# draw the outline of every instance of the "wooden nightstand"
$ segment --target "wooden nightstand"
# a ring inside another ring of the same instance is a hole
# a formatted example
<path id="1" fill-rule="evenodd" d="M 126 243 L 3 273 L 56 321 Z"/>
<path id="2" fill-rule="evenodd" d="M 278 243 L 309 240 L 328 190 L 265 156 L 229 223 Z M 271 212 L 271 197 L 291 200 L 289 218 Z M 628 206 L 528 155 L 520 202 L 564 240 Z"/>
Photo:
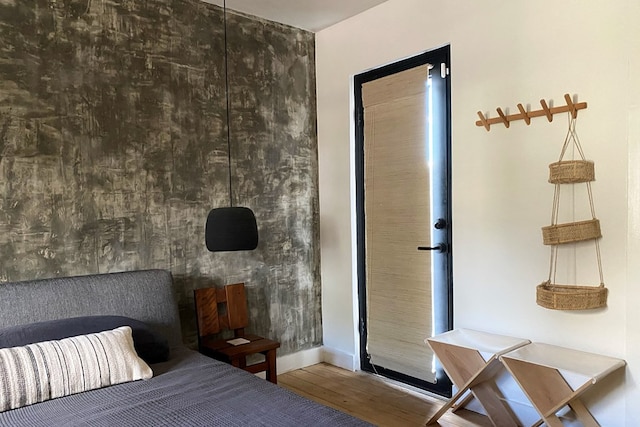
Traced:
<path id="1" fill-rule="evenodd" d="M 227 340 L 213 339 L 210 337 L 202 337 L 200 344 L 200 351 L 204 354 L 209 356 L 226 362 L 252 373 L 256 373 L 266 371 L 266 379 L 275 384 L 277 383 L 276 356 L 276 351 L 280 346 L 279 342 L 271 340 L 256 335 L 246 334 L 242 337 L 251 342 L 239 345 L 229 344 Z M 247 365 L 247 356 L 260 353 L 264 355 L 265 359 L 263 362 Z"/>
<path id="2" fill-rule="evenodd" d="M 280 346 L 279 342 L 255 335 L 244 333 L 244 329 L 248 324 L 248 314 L 244 284 L 226 285 L 222 288 L 211 288 L 195 289 L 194 295 L 196 310 L 200 352 L 206 355 L 225 362 L 252 373 L 266 371 L 266 379 L 275 384 L 277 384 L 276 351 Z M 247 357 L 255 354 L 261 354 L 265 356 L 265 361 L 247 365 Z M 234 338 L 228 339 L 220 339 L 216 334 L 227 329 L 234 330 Z M 244 340 L 248 342 L 235 345 L 232 343 L 237 340 Z M 218 305 L 224 305 L 223 310 L 218 310 Z"/>

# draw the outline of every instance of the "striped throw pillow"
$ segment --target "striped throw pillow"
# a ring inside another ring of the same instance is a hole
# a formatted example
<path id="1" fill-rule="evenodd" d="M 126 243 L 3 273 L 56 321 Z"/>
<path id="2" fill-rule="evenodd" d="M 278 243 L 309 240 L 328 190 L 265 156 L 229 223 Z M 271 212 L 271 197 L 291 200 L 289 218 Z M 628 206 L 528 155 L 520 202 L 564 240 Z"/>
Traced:
<path id="1" fill-rule="evenodd" d="M 131 329 L 128 325 L 109 331 L 32 344 L 25 346 L 0 349 L 0 412 L 64 396 L 120 383 L 151 378 L 152 370 L 135 352 Z"/>

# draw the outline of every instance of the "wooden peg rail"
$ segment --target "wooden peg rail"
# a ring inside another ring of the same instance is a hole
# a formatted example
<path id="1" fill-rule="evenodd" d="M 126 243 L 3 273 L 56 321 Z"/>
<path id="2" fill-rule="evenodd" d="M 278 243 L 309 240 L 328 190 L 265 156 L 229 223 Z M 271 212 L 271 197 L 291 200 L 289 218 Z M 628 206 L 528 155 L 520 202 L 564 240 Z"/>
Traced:
<path id="1" fill-rule="evenodd" d="M 485 117 L 481 110 L 477 113 L 480 119 L 476 122 L 476 126 L 484 126 L 488 132 L 492 124 L 504 124 L 506 128 L 510 128 L 510 122 L 520 120 L 524 120 L 528 126 L 532 118 L 545 116 L 550 123 L 553 119 L 553 115 L 567 112 L 571 112 L 573 118 L 576 118 L 578 110 L 587 109 L 587 102 L 574 103 L 570 95 L 565 93 L 564 98 L 567 105 L 556 107 L 549 107 L 547 103 L 544 99 L 540 100 L 542 109 L 527 112 L 521 103 L 517 105 L 519 113 L 506 115 L 500 107 L 497 108 L 498 117 L 492 118 Z"/>

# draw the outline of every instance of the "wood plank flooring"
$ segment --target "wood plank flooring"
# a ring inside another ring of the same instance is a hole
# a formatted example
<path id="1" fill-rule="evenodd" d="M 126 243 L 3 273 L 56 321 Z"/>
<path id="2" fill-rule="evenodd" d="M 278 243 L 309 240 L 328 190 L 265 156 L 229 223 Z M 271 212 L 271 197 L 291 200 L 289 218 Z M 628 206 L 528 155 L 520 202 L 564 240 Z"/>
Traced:
<path id="1" fill-rule="evenodd" d="M 361 372 L 352 372 L 327 364 L 323 363 L 278 375 L 278 384 L 298 394 L 379 426 L 424 426 L 426 419 L 442 405 L 444 401 L 413 391 L 401 387 L 392 382 L 372 374 Z M 491 426 L 489 419 L 482 415 L 466 410 L 460 410 L 455 413 L 447 412 L 436 425 L 447 427 Z"/>

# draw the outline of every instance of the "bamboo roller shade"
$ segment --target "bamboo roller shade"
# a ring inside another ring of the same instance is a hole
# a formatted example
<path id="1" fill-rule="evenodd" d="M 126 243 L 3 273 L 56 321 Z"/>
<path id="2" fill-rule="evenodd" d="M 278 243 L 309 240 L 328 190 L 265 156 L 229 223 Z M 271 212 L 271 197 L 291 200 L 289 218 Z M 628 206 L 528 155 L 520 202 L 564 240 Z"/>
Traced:
<path id="1" fill-rule="evenodd" d="M 433 354 L 423 340 L 432 332 L 431 275 L 430 255 L 416 250 L 420 242 L 430 242 L 429 214 L 430 210 L 428 156 L 426 139 L 427 125 L 426 85 L 428 66 L 421 66 L 363 84 L 362 93 L 364 108 L 365 193 L 367 309 L 368 336 L 367 349 L 371 357 L 371 363 L 428 381 L 435 380 L 431 371 Z"/>

